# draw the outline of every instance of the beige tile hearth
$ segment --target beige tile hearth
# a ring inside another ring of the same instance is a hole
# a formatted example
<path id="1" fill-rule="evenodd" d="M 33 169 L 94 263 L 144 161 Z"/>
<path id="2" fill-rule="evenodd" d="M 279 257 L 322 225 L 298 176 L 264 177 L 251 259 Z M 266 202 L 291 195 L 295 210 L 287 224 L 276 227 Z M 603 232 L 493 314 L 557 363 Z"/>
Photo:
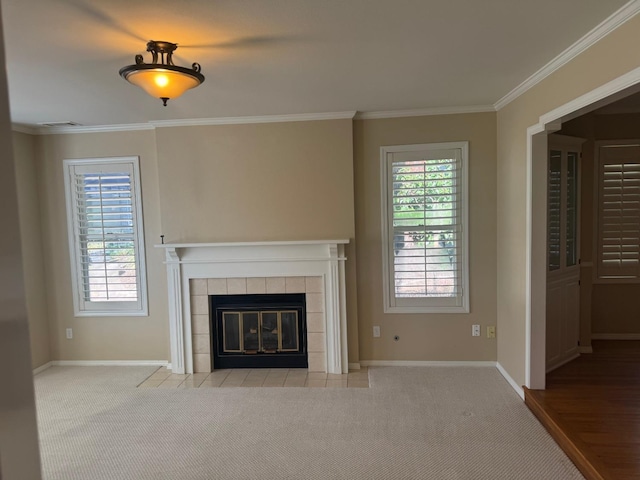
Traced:
<path id="1" fill-rule="evenodd" d="M 226 387 L 240 387 L 243 383 L 247 377 L 249 373 L 249 369 L 234 369 L 236 370 L 231 370 L 221 385 L 221 386 Z"/>
<path id="2" fill-rule="evenodd" d="M 210 373 L 181 374 L 173 374 L 161 367 L 138 387 L 143 388 L 169 388 L 173 389 L 182 388 L 369 388 L 368 372 L 366 368 L 352 373 L 341 375 L 309 372 L 305 369 L 236 369 L 216 370 Z"/>

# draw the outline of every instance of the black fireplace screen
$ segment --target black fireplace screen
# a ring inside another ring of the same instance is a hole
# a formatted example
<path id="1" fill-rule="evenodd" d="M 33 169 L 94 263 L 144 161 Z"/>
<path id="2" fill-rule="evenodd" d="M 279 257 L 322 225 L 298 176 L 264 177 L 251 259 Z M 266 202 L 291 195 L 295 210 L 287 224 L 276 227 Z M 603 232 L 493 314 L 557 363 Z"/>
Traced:
<path id="1" fill-rule="evenodd" d="M 300 368 L 307 367 L 305 316 L 305 294 L 259 294 L 257 295 L 229 295 L 211 296 L 212 356 L 212 368 L 275 368 L 279 367 Z"/>
<path id="2" fill-rule="evenodd" d="M 223 353 L 244 353 L 249 354 L 287 352 L 299 352 L 298 319 L 298 311 L 250 311 L 242 312 L 222 311 Z"/>

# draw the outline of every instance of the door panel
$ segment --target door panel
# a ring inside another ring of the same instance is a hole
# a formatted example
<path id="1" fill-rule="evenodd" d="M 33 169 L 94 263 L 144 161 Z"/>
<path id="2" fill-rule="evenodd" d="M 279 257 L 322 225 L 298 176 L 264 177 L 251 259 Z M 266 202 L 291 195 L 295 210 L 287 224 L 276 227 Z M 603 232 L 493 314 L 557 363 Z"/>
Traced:
<path id="1" fill-rule="evenodd" d="M 547 366 L 557 364 L 561 356 L 561 347 L 560 343 L 561 335 L 560 331 L 562 315 L 562 284 L 547 284 L 546 316 L 547 320 L 546 337 L 546 362 Z"/>
<path id="2" fill-rule="evenodd" d="M 578 356 L 580 287 L 579 282 L 579 164 L 581 141 L 573 142 L 566 137 L 551 135 L 549 139 L 547 206 L 548 210 L 547 257 L 546 360 L 546 370 L 550 371 Z"/>

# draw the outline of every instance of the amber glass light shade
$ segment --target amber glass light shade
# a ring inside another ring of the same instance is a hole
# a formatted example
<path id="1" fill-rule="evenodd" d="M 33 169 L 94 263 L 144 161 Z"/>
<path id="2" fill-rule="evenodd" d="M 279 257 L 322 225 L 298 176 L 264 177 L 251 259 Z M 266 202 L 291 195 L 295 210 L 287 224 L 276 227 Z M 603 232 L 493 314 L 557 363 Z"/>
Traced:
<path id="1" fill-rule="evenodd" d="M 198 79 L 190 75 L 161 68 L 156 68 L 148 70 L 133 71 L 125 78 L 131 83 L 140 87 L 153 97 L 174 99 L 179 97 L 186 91 L 199 85 Z"/>
<path id="2" fill-rule="evenodd" d="M 173 65 L 172 58 L 172 53 L 178 45 L 168 42 L 162 42 L 150 41 L 147 45 L 147 51 L 152 53 L 152 63 L 144 63 L 141 55 L 136 56 L 136 64 L 127 66 L 120 69 L 120 75 L 129 82 L 142 88 L 150 95 L 163 101 L 165 107 L 168 100 L 179 97 L 186 91 L 198 86 L 204 81 L 204 77 L 200 72 L 200 64 L 194 63 L 192 69 Z M 160 55 L 160 63 L 157 62 Z"/>

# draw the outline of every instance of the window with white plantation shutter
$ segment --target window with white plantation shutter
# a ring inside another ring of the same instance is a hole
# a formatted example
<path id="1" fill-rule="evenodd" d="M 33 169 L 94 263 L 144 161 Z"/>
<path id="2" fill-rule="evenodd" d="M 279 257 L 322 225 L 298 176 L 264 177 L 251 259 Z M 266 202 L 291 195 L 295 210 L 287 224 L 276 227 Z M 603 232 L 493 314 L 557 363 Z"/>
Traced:
<path id="1" fill-rule="evenodd" d="M 141 206 L 139 186 L 139 166 L 137 157 L 105 159 L 64 160 L 71 260 L 72 264 L 75 312 L 77 316 L 146 315 L 147 311 Z"/>
<path id="2" fill-rule="evenodd" d="M 468 142 L 381 147 L 382 173 L 382 185 L 384 292 L 385 312 L 419 313 L 424 312 L 468 312 L 467 218 L 467 187 L 466 170 L 468 150 Z"/>
<path id="3" fill-rule="evenodd" d="M 626 145 L 604 145 L 599 148 L 598 217 L 598 277 L 602 279 L 623 280 L 640 280 L 640 145 Z"/>

